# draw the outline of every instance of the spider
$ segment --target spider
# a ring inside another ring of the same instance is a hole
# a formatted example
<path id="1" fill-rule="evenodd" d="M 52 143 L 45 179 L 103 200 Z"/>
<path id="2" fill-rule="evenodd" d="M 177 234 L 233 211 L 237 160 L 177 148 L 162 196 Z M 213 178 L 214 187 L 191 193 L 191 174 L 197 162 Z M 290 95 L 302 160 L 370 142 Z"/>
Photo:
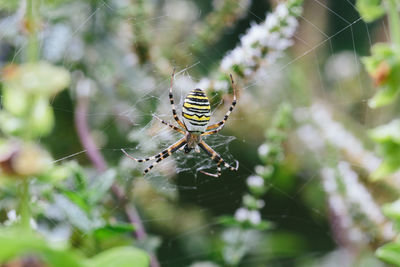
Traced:
<path id="1" fill-rule="evenodd" d="M 186 97 L 182 109 L 183 123 L 179 118 L 175 108 L 172 90 L 175 72 L 174 68 L 171 78 L 171 81 L 169 93 L 169 98 L 174 119 L 184 130 L 173 125 L 155 116 L 154 117 L 164 124 L 176 131 L 184 135 L 184 137 L 166 149 L 154 156 L 142 159 L 137 159 L 130 155 L 123 149 L 121 149 L 126 156 L 138 162 L 145 162 L 156 159 L 155 163 L 154 163 L 144 170 L 143 175 L 147 174 L 154 166 L 178 150 L 183 149 L 185 153 L 189 153 L 193 149 L 199 153 L 201 148 L 211 159 L 217 163 L 217 174 L 214 174 L 203 171 L 200 172 L 213 177 L 221 177 L 221 164 L 233 171 L 238 171 L 238 161 L 236 161 L 236 167 L 234 167 L 225 162 L 220 155 L 216 152 L 202 140 L 202 137 L 218 133 L 224 126 L 228 118 L 236 104 L 236 90 L 232 75 L 230 75 L 231 84 L 233 91 L 233 100 L 231 105 L 223 120 L 217 123 L 207 126 L 210 119 L 210 103 L 205 93 L 200 89 L 193 89 Z"/>

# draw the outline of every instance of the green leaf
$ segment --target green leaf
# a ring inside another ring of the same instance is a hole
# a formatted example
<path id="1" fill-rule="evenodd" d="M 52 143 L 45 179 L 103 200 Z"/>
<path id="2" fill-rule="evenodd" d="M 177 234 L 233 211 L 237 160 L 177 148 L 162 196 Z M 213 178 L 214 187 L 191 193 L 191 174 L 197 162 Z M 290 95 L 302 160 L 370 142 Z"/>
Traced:
<path id="1" fill-rule="evenodd" d="M 218 218 L 218 222 L 221 224 L 228 226 L 237 226 L 241 224 L 233 217 L 231 216 L 221 216 Z"/>
<path id="2" fill-rule="evenodd" d="M 377 92 L 368 102 L 369 107 L 372 108 L 377 108 L 388 105 L 395 101 L 398 94 L 398 88 L 396 87 L 386 87 Z"/>
<path id="3" fill-rule="evenodd" d="M 4 263 L 17 257 L 26 255 L 27 254 L 36 255 L 51 266 L 58 267 L 68 267 L 72 266 L 77 267 L 83 267 L 83 259 L 72 251 L 49 245 L 44 239 L 32 232 L 24 231 L 19 228 L 0 229 L 0 263 Z"/>
<path id="4" fill-rule="evenodd" d="M 396 162 L 389 161 L 385 160 L 387 161 L 383 161 L 379 167 L 371 174 L 371 179 L 372 181 L 376 181 L 382 179 L 395 172 L 399 167 L 399 165 L 400 163 Z"/>
<path id="5" fill-rule="evenodd" d="M 372 180 L 376 180 L 384 177 L 400 168 L 400 120 L 394 120 L 388 124 L 380 126 L 376 128 L 369 131 L 369 135 L 378 145 L 378 154 L 384 159 L 380 166 L 371 176 Z"/>
<path id="6" fill-rule="evenodd" d="M 58 166 L 54 166 L 46 172 L 41 175 L 38 177 L 41 181 L 56 184 L 61 181 L 67 178 L 70 174 L 71 173 L 69 168 L 67 166 L 61 165 L 56 165 Z"/>
<path id="7" fill-rule="evenodd" d="M 16 135 L 24 133 L 24 128 L 25 124 L 26 124 L 24 120 L 13 116 L 9 113 L 5 112 L 0 112 L 0 126 L 2 131 L 7 134 Z"/>
<path id="8" fill-rule="evenodd" d="M 29 104 L 29 98 L 23 91 L 5 87 L 3 90 L 3 99 L 2 103 L 3 103 L 5 109 L 13 115 L 18 116 L 22 116 L 27 112 Z"/>
<path id="9" fill-rule="evenodd" d="M 400 120 L 398 119 L 394 120 L 388 124 L 377 127 L 376 128 L 369 131 L 369 135 L 375 142 L 379 143 L 389 141 L 391 141 L 395 143 L 400 145 Z"/>
<path id="10" fill-rule="evenodd" d="M 75 187 L 76 185 L 76 191 L 86 191 L 88 186 L 88 182 L 87 184 L 88 178 L 81 167 L 76 161 L 72 161 L 68 163 L 67 166 L 73 174 L 74 182 Z"/>
<path id="11" fill-rule="evenodd" d="M 356 5 L 357 8 L 364 21 L 368 22 L 372 22 L 380 17 L 385 14 L 385 10 L 382 4 L 382 0 L 357 0 Z"/>
<path id="12" fill-rule="evenodd" d="M 19 6 L 19 2 L 17 1 L 1 0 L 0 1 L 0 9 L 8 10 L 9 11 L 13 11 L 17 10 L 18 6 Z"/>
<path id="13" fill-rule="evenodd" d="M 400 49 L 398 46 L 390 44 L 384 44 L 377 44 L 372 47 L 372 55 L 363 59 L 363 62 L 368 72 L 380 90 L 369 102 L 370 108 L 375 108 L 387 105 L 393 102 L 398 94 L 400 87 Z"/>
<path id="14" fill-rule="evenodd" d="M 269 221 L 262 220 L 258 225 L 252 227 L 260 231 L 266 230 L 274 228 L 274 223 Z"/>
<path id="15" fill-rule="evenodd" d="M 391 58 L 395 56 L 396 54 L 394 47 L 390 44 L 386 43 L 376 43 L 371 49 L 371 56 L 363 58 L 363 61 L 368 72 L 372 72 L 383 60 Z"/>
<path id="16" fill-rule="evenodd" d="M 40 136 L 47 135 L 51 130 L 53 126 L 54 122 L 54 116 L 53 111 L 46 96 L 37 96 L 34 100 L 29 118 L 29 123 L 30 129 L 34 136 Z"/>
<path id="17" fill-rule="evenodd" d="M 81 192 L 77 191 L 62 191 L 63 195 L 65 196 L 72 202 L 88 214 L 90 213 L 91 208 L 89 204 L 87 203 L 87 199 L 86 195 Z"/>
<path id="18" fill-rule="evenodd" d="M 241 222 L 236 220 L 234 217 L 230 216 L 221 216 L 220 218 L 219 216 L 218 222 L 226 226 L 231 226 L 240 227 L 244 229 L 256 229 L 261 231 L 264 230 L 270 229 L 274 227 L 274 224 L 271 222 L 262 220 L 259 224 L 255 225 L 254 225 L 247 221 Z"/>
<path id="19" fill-rule="evenodd" d="M 400 244 L 398 243 L 389 243 L 379 248 L 376 252 L 377 257 L 387 262 L 396 266 L 400 266 Z"/>
<path id="20" fill-rule="evenodd" d="M 88 216 L 80 207 L 76 205 L 63 195 L 58 194 L 54 196 L 55 205 L 60 209 L 60 211 L 64 213 L 68 221 L 74 226 L 84 232 L 87 232 L 91 230 L 95 227 L 94 222 L 91 221 Z"/>
<path id="21" fill-rule="evenodd" d="M 114 225 L 107 225 L 103 227 L 99 228 L 96 229 L 93 234 L 98 239 L 106 239 L 119 235 L 133 232 L 135 228 L 132 224 L 118 224 Z"/>
<path id="22" fill-rule="evenodd" d="M 94 182 L 90 185 L 90 190 L 88 193 L 88 202 L 92 204 L 94 204 L 101 200 L 109 191 L 114 182 L 116 177 L 116 173 L 117 173 L 115 169 L 109 169 L 101 175 L 97 177 L 96 178 Z"/>
<path id="23" fill-rule="evenodd" d="M 42 61 L 43 62 L 31 63 L 27 63 L 13 67 L 12 71 L 7 72 L 6 75 L 3 75 L 6 89 L 17 90 L 21 90 L 27 93 L 40 94 L 50 96 L 59 92 L 69 86 L 70 82 L 70 76 L 68 71 L 61 67 L 54 66 L 46 62 Z"/>
<path id="24" fill-rule="evenodd" d="M 382 210 L 385 216 L 386 216 L 397 221 L 398 222 L 400 222 L 400 200 L 398 200 L 392 203 L 385 204 L 382 206 Z"/>
<path id="25" fill-rule="evenodd" d="M 149 257 L 145 251 L 132 247 L 117 247 L 105 251 L 97 255 L 88 261 L 88 266 L 93 267 L 133 267 L 131 266 L 140 267 L 149 267 Z"/>

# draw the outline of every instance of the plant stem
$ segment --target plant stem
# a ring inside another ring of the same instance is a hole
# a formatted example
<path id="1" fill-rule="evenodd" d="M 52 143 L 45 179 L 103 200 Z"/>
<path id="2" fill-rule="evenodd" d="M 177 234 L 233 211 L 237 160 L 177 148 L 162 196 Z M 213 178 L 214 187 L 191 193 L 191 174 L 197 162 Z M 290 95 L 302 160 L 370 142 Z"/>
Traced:
<path id="1" fill-rule="evenodd" d="M 390 28 L 391 40 L 394 44 L 400 45 L 400 18 L 397 3 L 396 5 L 396 0 L 387 0 L 387 6 L 386 4 L 388 15 L 389 24 Z"/>
<path id="2" fill-rule="evenodd" d="M 39 58 L 39 44 L 37 35 L 37 31 L 39 23 L 39 19 L 38 8 L 40 1 L 36 0 L 27 0 L 26 15 L 26 22 L 25 26 L 28 33 L 27 57 L 27 62 L 34 62 L 38 60 Z"/>
<path id="3" fill-rule="evenodd" d="M 77 132 L 82 145 L 86 151 L 87 155 L 95 167 L 99 172 L 104 172 L 107 168 L 106 163 L 103 157 L 98 150 L 94 141 L 90 133 L 87 118 L 88 103 L 89 99 L 86 97 L 78 97 L 77 103 L 75 111 L 75 120 Z"/>
<path id="4" fill-rule="evenodd" d="M 29 178 L 23 178 L 20 190 L 20 205 L 19 210 L 20 208 L 21 224 L 24 230 L 30 230 L 30 217 L 29 196 Z"/>
<path id="5" fill-rule="evenodd" d="M 39 58 L 39 46 L 37 34 L 38 24 L 39 19 L 38 8 L 41 1 L 35 0 L 27 0 L 26 7 L 26 11 L 25 26 L 28 33 L 27 56 L 27 62 L 36 62 Z M 30 201 L 29 188 L 29 177 L 22 178 L 21 187 L 19 188 L 20 200 L 19 207 L 19 211 L 21 218 L 21 226 L 26 230 L 30 231 L 30 221 L 31 217 L 30 210 L 30 206 L 29 199 Z M 29 139 L 29 137 L 26 138 Z"/>
<path id="6" fill-rule="evenodd" d="M 89 158 L 95 167 L 99 172 L 104 172 L 107 168 L 107 164 L 101 153 L 99 151 L 90 133 L 87 117 L 87 113 L 89 106 L 89 98 L 85 95 L 78 95 L 77 103 L 75 111 L 75 123 L 79 138 Z M 111 189 L 119 202 L 129 220 L 135 227 L 135 235 L 138 240 L 144 240 L 147 236 L 147 234 L 139 214 L 133 204 L 128 206 L 127 198 L 123 191 L 114 183 Z M 150 266 L 153 267 L 159 267 L 160 265 L 155 254 L 149 253 L 151 259 Z"/>

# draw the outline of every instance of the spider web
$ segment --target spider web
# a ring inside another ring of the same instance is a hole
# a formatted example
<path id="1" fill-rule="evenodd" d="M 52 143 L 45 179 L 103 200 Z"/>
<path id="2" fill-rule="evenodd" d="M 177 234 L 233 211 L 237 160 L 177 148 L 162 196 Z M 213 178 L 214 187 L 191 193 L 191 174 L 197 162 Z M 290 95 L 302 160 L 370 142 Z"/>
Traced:
<path id="1" fill-rule="evenodd" d="M 212 170 L 216 171 L 216 163 L 202 151 L 199 153 L 192 151 L 186 155 L 181 149 L 171 155 L 168 159 L 164 160 L 153 169 L 146 175 L 146 179 L 153 181 L 155 186 L 160 186 L 164 190 L 175 190 L 177 185 L 174 182 L 170 183 L 165 179 L 165 175 L 171 176 L 175 173 L 185 173 L 185 175 L 193 176 L 196 181 L 199 170 Z M 125 148 L 130 154 L 134 153 L 136 158 L 144 158 L 150 155 L 155 155 L 168 147 L 184 136 L 176 132 L 160 122 L 156 119 L 152 119 L 148 124 L 143 127 L 132 130 L 129 134 L 128 139 L 138 144 L 134 147 Z M 182 104 L 185 96 L 194 88 L 196 83 L 187 72 L 191 68 L 187 68 L 176 75 L 174 88 L 176 108 L 180 118 Z M 234 156 L 229 151 L 229 144 L 236 139 L 234 136 L 226 136 L 219 134 L 208 136 L 203 139 L 222 156 L 224 160 L 234 166 L 235 162 Z M 165 82 L 165 87 L 158 97 L 159 105 L 155 113 L 150 114 L 156 116 L 174 125 L 178 126 L 172 117 L 172 112 L 168 97 L 169 91 L 169 82 Z M 125 159 L 123 163 L 125 167 L 129 165 L 134 168 L 144 169 L 152 163 L 150 161 L 146 164 L 133 162 L 129 159 Z M 210 124 L 222 120 L 223 114 L 218 112 L 219 118 L 215 119 L 216 112 L 214 111 L 223 103 L 220 101 L 212 112 L 212 119 Z M 191 186 L 178 185 L 180 189 L 196 189 L 196 182 Z M 126 112 L 131 114 L 131 109 Z"/>
<path id="2" fill-rule="evenodd" d="M 295 37 L 295 45 L 290 54 L 268 69 L 263 69 L 250 81 L 239 88 L 238 104 L 228 120 L 222 134 L 208 136 L 205 141 L 221 155 L 225 161 L 233 165 L 239 151 L 230 151 L 235 144 L 242 148 L 256 149 L 263 139 L 263 133 L 259 132 L 268 121 L 264 117 L 272 117 L 279 102 L 287 101 L 297 106 L 307 105 L 307 101 L 298 96 L 303 92 L 324 100 L 333 108 L 352 118 L 358 129 L 371 126 L 378 120 L 365 107 L 371 94 L 358 57 L 360 53 L 366 54 L 372 43 L 370 28 L 359 18 L 352 1 L 329 1 L 311 0 L 305 2 L 305 12 L 299 19 L 301 26 Z M 97 89 L 95 93 L 99 103 L 93 103 L 87 117 L 101 140 L 101 132 L 106 131 L 115 124 L 125 122 L 128 126 L 121 126 L 132 145 L 109 146 L 106 140 L 100 150 L 107 158 L 121 158 L 120 167 L 128 172 L 134 170 L 143 171 L 149 165 L 136 163 L 123 156 L 119 149 L 123 148 L 134 157 L 145 157 L 155 155 L 181 138 L 179 134 L 152 118 L 154 114 L 175 126 L 168 98 L 169 80 L 149 75 L 142 71 L 133 55 L 129 54 L 96 71 L 99 76 L 104 75 L 105 86 Z M 199 205 L 189 208 L 203 214 L 233 213 L 240 204 L 246 177 L 255 173 L 254 166 L 260 162 L 247 161 L 240 162 L 239 173 L 231 174 L 229 170 L 223 169 L 223 178 L 216 179 L 199 175 L 199 170 L 216 171 L 216 164 L 204 153 L 177 151 L 169 158 L 161 162 L 144 179 L 150 182 L 160 193 L 175 197 L 179 194 L 182 202 Z M 324 207 L 309 204 L 301 197 L 303 192 L 313 190 L 321 173 L 307 169 L 308 173 L 299 175 L 299 183 L 295 191 L 271 183 L 272 190 L 263 217 L 272 220 L 284 229 L 293 230 L 293 224 L 299 223 L 306 229 L 312 228 L 322 237 L 333 240 L 332 234 L 324 223 L 325 212 Z M 100 16 L 121 14 L 121 9 L 127 4 L 123 1 L 102 2 L 93 9 L 85 4 L 82 12 L 74 12 L 74 6 L 69 4 L 67 13 L 71 14 L 72 28 L 59 23 L 42 37 L 42 45 L 47 52 L 44 57 L 61 62 L 68 70 L 73 68 L 74 60 L 68 57 L 74 56 L 79 60 L 85 57 L 82 49 L 83 43 L 78 37 Z M 210 222 L 203 219 L 192 225 L 186 225 L 179 231 L 172 231 L 170 238 L 164 238 L 164 244 L 160 252 L 162 266 L 182 266 L 191 262 L 207 259 L 211 251 L 193 252 L 205 245 L 203 235 L 216 239 L 219 234 L 213 230 L 217 224 L 214 219 Z M 192 77 L 191 73 L 198 69 L 205 73 L 215 59 L 204 54 L 202 60 L 189 66 L 179 66 L 173 89 L 178 115 L 185 96 L 200 81 L 198 77 Z M 120 86 L 121 93 L 134 92 L 134 101 L 116 101 L 111 96 L 111 78 L 106 76 L 107 68 L 132 68 L 132 77 L 120 77 L 126 81 Z M 176 34 L 176 30 L 170 22 L 174 16 L 166 8 L 149 20 L 138 20 L 133 15 L 125 21 L 162 29 L 162 35 Z M 16 47 L 13 60 L 17 59 L 26 45 L 22 40 L 12 39 L 16 34 L 11 26 L 22 15 L 18 13 L 14 16 L 0 21 L 1 39 L 11 41 Z M 311 258 L 320 258 L 319 266 L 342 257 L 346 252 L 338 250 L 326 257 L 321 257 L 332 248 L 317 250 L 287 259 L 288 263 L 300 264 Z M 299 73 L 298 67 L 306 66 L 315 76 L 308 84 L 309 88 L 293 88 L 287 73 Z M 280 257 L 274 258 L 279 251 L 264 252 L 254 247 L 253 256 L 242 263 L 249 266 L 265 263 L 279 264 Z M 202 12 L 202 8 L 189 1 L 171 1 L 170 7 L 182 5 L 185 19 Z M 218 102 L 212 106 L 211 123 L 221 120 L 230 104 L 231 99 Z M 245 124 L 249 120 L 256 120 L 262 126 L 246 130 L 252 133 L 241 136 L 236 133 L 233 125 Z M 85 159 L 85 151 L 77 149 L 55 159 L 55 163 L 73 159 L 80 160 Z M 143 221 L 145 226 L 158 225 L 175 218 L 154 215 Z M 265 17 L 251 8 L 246 18 L 260 23 Z M 59 113 L 71 114 L 75 110 L 58 106 L 55 98 L 53 108 Z M 222 58 L 227 49 L 212 45 L 212 54 Z M 318 17 L 316 9 L 333 21 L 329 32 L 324 24 L 330 23 Z M 357 47 L 358 38 L 368 41 L 367 47 Z M 249 235 L 248 242 L 260 242 L 257 235 Z M 374 26 L 383 29 L 387 39 L 388 34 L 384 22 Z M 272 204 L 283 200 L 280 210 L 275 210 Z M 120 37 L 121 44 L 110 43 L 111 47 L 127 46 Z M 296 213 L 294 209 L 311 212 L 306 216 Z M 262 112 L 261 116 L 249 115 L 254 109 Z M 341 46 L 340 41 L 349 39 L 348 47 Z M 50 13 L 47 24 L 52 25 L 51 17 L 58 14 Z M 350 17 L 346 17 L 346 9 L 354 10 Z M 97 50 L 108 51 L 99 45 L 93 45 Z M 190 244 L 185 248 L 179 247 L 184 241 Z M 350 82 L 353 88 L 350 93 L 346 91 Z M 154 198 L 151 202 L 162 202 L 166 200 Z M 177 249 L 186 256 L 176 254 Z M 347 70 L 339 67 L 344 65 L 348 66 Z M 171 179 L 176 173 L 179 178 Z M 344 51 L 338 56 L 337 51 Z M 156 106 L 149 109 L 149 105 Z M 111 99 L 111 104 L 106 102 Z"/>

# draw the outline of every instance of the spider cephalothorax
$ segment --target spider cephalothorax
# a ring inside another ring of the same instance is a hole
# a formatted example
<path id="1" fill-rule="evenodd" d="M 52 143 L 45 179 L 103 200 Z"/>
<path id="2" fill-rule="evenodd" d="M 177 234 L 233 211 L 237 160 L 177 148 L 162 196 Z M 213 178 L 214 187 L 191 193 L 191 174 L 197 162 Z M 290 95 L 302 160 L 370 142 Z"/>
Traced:
<path id="1" fill-rule="evenodd" d="M 200 152 L 199 146 L 198 145 L 201 141 L 201 134 L 188 132 L 185 135 L 186 140 L 186 144 L 184 147 L 184 151 L 185 153 L 189 153 L 192 149 L 195 149 L 196 152 Z"/>
<path id="2" fill-rule="evenodd" d="M 217 174 L 213 174 L 202 171 L 201 172 L 207 175 L 218 177 L 221 175 L 221 164 L 230 169 L 231 170 L 238 170 L 238 163 L 236 160 L 236 167 L 231 166 L 222 159 L 218 153 L 217 153 L 202 140 L 202 136 L 218 133 L 223 127 L 225 123 L 236 104 L 236 92 L 232 75 L 230 77 L 233 90 L 233 100 L 231 106 L 222 121 L 208 126 L 207 125 L 210 119 L 210 103 L 205 93 L 200 89 L 195 89 L 188 94 L 184 101 L 182 108 L 183 123 L 179 118 L 176 112 L 172 93 L 173 81 L 175 70 L 174 71 L 171 80 L 169 95 L 173 116 L 175 120 L 184 130 L 181 129 L 155 116 L 159 121 L 185 136 L 165 150 L 154 156 L 143 159 L 137 159 L 129 155 L 122 149 L 126 156 L 138 162 L 143 162 L 156 159 L 156 162 L 143 171 L 145 175 L 148 172 L 157 164 L 161 161 L 166 158 L 179 149 L 183 149 L 185 153 L 189 153 L 193 148 L 196 152 L 200 152 L 200 149 L 204 150 L 217 164 Z"/>

